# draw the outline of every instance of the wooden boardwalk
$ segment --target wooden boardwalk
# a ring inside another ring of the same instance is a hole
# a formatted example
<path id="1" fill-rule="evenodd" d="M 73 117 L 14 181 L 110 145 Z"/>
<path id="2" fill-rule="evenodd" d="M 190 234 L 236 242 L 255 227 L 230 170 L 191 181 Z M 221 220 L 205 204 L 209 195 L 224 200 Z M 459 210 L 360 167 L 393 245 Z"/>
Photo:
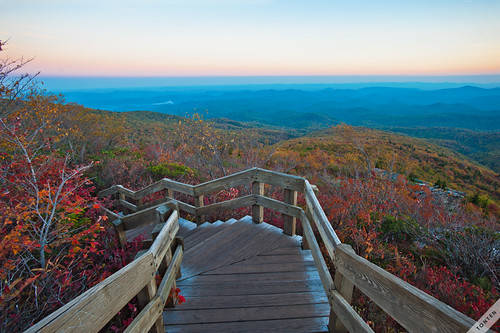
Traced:
<path id="1" fill-rule="evenodd" d="M 195 224 L 181 219 L 179 235 L 184 237 L 185 253 L 181 268 L 183 277 L 176 282 L 187 302 L 163 313 L 167 332 L 256 332 L 260 331 L 279 332 L 319 332 L 328 331 L 328 319 L 330 308 L 310 251 L 301 250 L 300 237 L 296 236 L 292 237 L 285 235 L 282 230 L 266 223 L 254 224 L 250 216 L 237 221 L 233 219 L 226 222 L 206 223 L 195 229 Z"/>
<path id="2" fill-rule="evenodd" d="M 101 206 L 102 211 L 112 222 L 121 246 L 126 246 L 127 241 L 141 234 L 145 235 L 144 248 L 132 262 L 30 327 L 26 332 L 99 332 L 135 297 L 140 311 L 126 329 L 127 333 L 156 332 L 344 332 L 374 333 L 372 329 L 350 304 L 355 286 L 409 332 L 467 332 L 475 321 L 356 254 L 350 246 L 341 242 L 316 197 L 317 188 L 303 178 L 258 168 L 252 168 L 237 173 L 196 185 L 184 184 L 165 178 L 142 189 L 134 191 L 117 184 L 100 192 L 101 197 L 115 196 L 115 203 L 121 214 Z M 253 215 L 239 220 L 220 221 L 198 225 L 180 218 L 181 211 L 194 217 L 197 222 L 221 209 L 230 210 L 242 207 L 250 207 Z M 250 185 L 251 194 L 204 206 L 204 195 L 241 185 Z M 183 272 L 177 283 L 188 302 L 165 311 L 170 292 L 175 285 L 180 268 Z M 284 222 L 283 230 L 262 222 L 265 208 L 282 214 Z M 283 201 L 265 196 L 265 184 L 283 187 Z M 301 221 L 303 236 L 309 250 L 301 250 L 301 237 L 295 236 L 296 219 Z M 166 197 L 152 202 L 143 202 L 147 196 L 166 190 Z M 195 205 L 175 199 L 175 192 L 193 197 Z M 305 199 L 305 207 L 297 206 L 297 193 L 302 193 Z M 330 274 L 324 256 L 335 266 L 335 277 Z M 317 236 L 326 252 L 321 251 Z M 185 238 L 183 242 L 176 235 Z M 158 274 L 162 281 L 158 284 Z"/>

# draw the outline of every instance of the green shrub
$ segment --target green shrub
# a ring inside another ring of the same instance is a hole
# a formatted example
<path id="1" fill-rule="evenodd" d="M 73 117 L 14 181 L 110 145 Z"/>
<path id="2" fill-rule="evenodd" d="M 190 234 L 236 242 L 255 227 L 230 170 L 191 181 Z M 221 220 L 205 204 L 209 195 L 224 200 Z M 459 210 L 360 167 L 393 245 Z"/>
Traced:
<path id="1" fill-rule="evenodd" d="M 148 166 L 148 171 L 152 174 L 154 178 L 171 178 L 175 179 L 186 176 L 192 177 L 196 175 L 197 173 L 195 170 L 184 165 L 176 163 L 158 163 L 160 164 L 152 165 Z"/>
<path id="2" fill-rule="evenodd" d="M 390 215 L 386 215 L 383 219 L 381 224 L 379 230 L 382 234 L 385 241 L 411 241 L 415 239 L 417 235 L 419 228 L 417 222 L 409 218 L 407 219 L 398 219 L 395 217 Z"/>

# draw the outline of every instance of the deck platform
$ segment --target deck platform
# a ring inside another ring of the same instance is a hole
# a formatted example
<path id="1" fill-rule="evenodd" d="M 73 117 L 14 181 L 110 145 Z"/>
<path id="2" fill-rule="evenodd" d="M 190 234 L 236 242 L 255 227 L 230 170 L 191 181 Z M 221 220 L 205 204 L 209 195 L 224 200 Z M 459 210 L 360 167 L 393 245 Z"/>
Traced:
<path id="1" fill-rule="evenodd" d="M 166 332 L 328 332 L 328 319 L 330 308 L 310 251 L 301 249 L 301 238 L 297 236 L 291 237 L 284 234 L 282 230 L 266 223 L 254 224 L 249 216 L 237 221 L 233 219 L 226 222 L 206 223 L 195 229 L 193 223 L 181 219 L 179 235 L 184 237 L 185 253 L 181 268 L 182 277 L 176 282 L 187 302 L 163 312 Z"/>

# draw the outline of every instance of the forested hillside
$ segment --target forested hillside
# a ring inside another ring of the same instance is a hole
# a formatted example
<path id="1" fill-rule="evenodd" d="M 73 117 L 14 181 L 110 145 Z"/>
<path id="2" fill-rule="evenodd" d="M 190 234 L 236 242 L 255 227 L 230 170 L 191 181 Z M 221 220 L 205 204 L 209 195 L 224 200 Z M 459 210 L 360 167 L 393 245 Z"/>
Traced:
<path id="1" fill-rule="evenodd" d="M 421 180 L 434 184 L 439 181 L 446 183 L 446 187 L 465 192 L 472 195 L 476 193 L 487 194 L 496 201 L 500 200 L 500 178 L 498 174 L 449 149 L 431 143 L 427 141 L 378 130 L 341 125 L 303 137 L 283 142 L 279 146 L 278 153 L 285 155 L 294 154 L 297 160 L 297 168 L 301 169 L 316 168 L 321 168 L 321 164 L 326 171 L 333 175 L 340 175 L 353 176 L 368 169 L 376 168 L 399 174 L 410 180 Z"/>
<path id="2" fill-rule="evenodd" d="M 403 133 L 415 137 L 427 138 L 429 141 L 458 152 L 483 165 L 488 167 L 497 173 L 500 173 L 500 132 L 496 131 L 487 131 L 483 132 L 456 128 L 432 127 L 428 128 L 415 128 L 393 127 L 388 130 Z"/>

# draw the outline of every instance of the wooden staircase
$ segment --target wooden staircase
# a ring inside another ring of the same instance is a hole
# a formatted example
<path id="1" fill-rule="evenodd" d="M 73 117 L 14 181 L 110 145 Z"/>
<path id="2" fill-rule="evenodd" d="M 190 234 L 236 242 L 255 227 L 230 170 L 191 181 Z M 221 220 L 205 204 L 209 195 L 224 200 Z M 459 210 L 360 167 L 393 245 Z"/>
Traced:
<path id="1" fill-rule="evenodd" d="M 114 226 L 121 245 L 141 234 L 146 238 L 144 244 L 147 249 L 139 254 L 134 261 L 29 328 L 28 332 L 99 332 L 131 299 L 138 299 L 140 312 L 127 328 L 126 332 L 274 332 L 374 332 L 351 305 L 354 286 L 410 332 L 466 332 L 474 325 L 475 321 L 356 254 L 350 246 L 341 242 L 334 231 L 315 194 L 315 187 L 304 178 L 257 168 L 253 168 L 197 185 L 191 185 L 165 179 L 135 191 L 116 185 L 100 192 L 100 196 L 117 196 L 116 201 L 128 214 L 117 213 L 102 207 Z M 204 195 L 237 186 L 247 187 L 249 194 L 204 206 Z M 223 210 L 230 211 L 244 207 L 251 208 L 252 215 L 238 220 L 219 221 L 202 223 L 204 216 Z M 263 222 L 263 208 L 271 209 L 283 215 L 284 225 L 283 230 Z M 171 289 L 178 285 L 188 302 L 165 311 Z M 265 184 L 284 188 L 284 202 L 265 196 Z M 163 198 L 153 202 L 144 202 L 145 198 L 162 190 Z M 175 198 L 175 193 L 194 198 L 189 203 Z M 303 237 L 295 235 L 297 220 L 301 223 Z M 297 206 L 297 193 L 303 195 L 305 206 Z M 193 217 L 194 223 L 181 218 L 181 213 Z M 331 262 L 336 273 L 331 274 L 325 260 Z"/>
<path id="2" fill-rule="evenodd" d="M 205 223 L 194 229 L 195 224 L 186 220 L 180 221 L 179 235 L 184 237 L 185 252 L 181 268 L 182 276 L 177 282 L 182 294 L 187 298 L 187 302 L 165 312 L 164 321 L 167 332 L 250 332 L 261 331 L 284 332 L 327 332 L 329 309 L 328 300 L 323 288 L 310 251 L 301 249 L 301 237 L 284 235 L 282 230 L 266 223 L 255 224 L 249 215 L 237 221 L 232 219 L 225 222 Z"/>

